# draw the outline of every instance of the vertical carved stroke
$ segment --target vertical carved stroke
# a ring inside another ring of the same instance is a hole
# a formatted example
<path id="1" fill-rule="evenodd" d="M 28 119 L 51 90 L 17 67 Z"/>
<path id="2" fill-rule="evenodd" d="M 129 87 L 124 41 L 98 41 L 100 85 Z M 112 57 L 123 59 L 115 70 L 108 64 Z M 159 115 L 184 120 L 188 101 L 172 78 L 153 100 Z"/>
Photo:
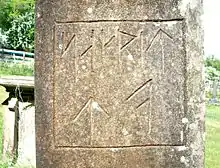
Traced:
<path id="1" fill-rule="evenodd" d="M 62 42 L 61 46 L 62 45 L 64 44 L 65 38 L 64 40 L 65 34 L 66 33 L 62 31 L 61 36 L 61 44 Z M 63 46 L 62 47 L 62 54 L 64 52 L 63 47 Z"/>
<path id="2" fill-rule="evenodd" d="M 90 101 L 89 104 L 90 102 L 89 106 L 90 120 L 90 144 L 92 147 L 93 137 L 93 129 L 94 125 L 93 124 L 94 122 L 92 110 L 92 103 L 93 99 L 91 98 L 90 97 Z"/>
<path id="3" fill-rule="evenodd" d="M 91 60 L 91 71 L 94 72 L 94 52 L 93 54 L 94 50 L 93 50 L 90 58 Z M 92 31 L 92 35 L 91 36 L 92 44 L 89 49 L 91 49 L 94 45 L 95 47 L 94 34 L 95 30 L 93 28 Z M 94 80 L 93 76 L 90 77 Z M 94 90 L 94 89 L 93 88 L 93 90 Z"/>
<path id="4" fill-rule="evenodd" d="M 165 60 L 164 56 L 165 58 L 164 54 L 164 50 L 163 41 L 161 40 L 160 41 L 161 48 L 162 52 L 161 50 L 162 54 L 161 52 L 162 56 L 162 59 L 161 57 L 162 61 L 162 74 L 164 74 L 164 68 L 165 64 L 164 66 L 165 62 L 164 58 Z M 162 35 L 161 33 L 161 38 L 162 40 Z"/>
<path id="5" fill-rule="evenodd" d="M 141 65 L 143 69 L 144 67 L 144 60 L 143 47 L 143 31 L 140 32 L 140 36 L 141 50 Z"/>
<path id="6" fill-rule="evenodd" d="M 152 134 L 151 133 L 152 125 L 152 102 L 151 104 L 152 96 L 152 85 L 150 88 L 150 96 L 149 100 L 150 98 L 149 109 L 148 123 L 148 135 Z"/>
<path id="7" fill-rule="evenodd" d="M 117 34 L 118 48 L 118 66 L 119 70 L 117 71 L 121 72 L 121 54 L 120 50 L 121 42 L 121 36 L 119 36 L 119 29 L 117 30 Z"/>

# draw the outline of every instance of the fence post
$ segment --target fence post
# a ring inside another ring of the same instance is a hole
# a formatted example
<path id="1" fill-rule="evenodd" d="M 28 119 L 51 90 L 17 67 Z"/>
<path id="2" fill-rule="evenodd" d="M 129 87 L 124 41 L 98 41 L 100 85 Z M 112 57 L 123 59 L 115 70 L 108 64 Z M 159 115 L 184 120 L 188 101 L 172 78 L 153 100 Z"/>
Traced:
<path id="1" fill-rule="evenodd" d="M 23 63 L 25 60 L 25 52 L 23 52 Z"/>

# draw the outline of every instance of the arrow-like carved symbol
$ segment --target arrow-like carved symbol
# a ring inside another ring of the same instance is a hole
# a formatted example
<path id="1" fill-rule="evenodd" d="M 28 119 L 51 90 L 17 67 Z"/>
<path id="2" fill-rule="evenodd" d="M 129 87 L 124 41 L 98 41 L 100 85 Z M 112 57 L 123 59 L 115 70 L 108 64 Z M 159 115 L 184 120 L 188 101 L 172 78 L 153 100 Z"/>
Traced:
<path id="1" fill-rule="evenodd" d="M 89 98 L 89 99 L 79 112 L 75 117 L 73 121 L 75 122 L 77 121 L 81 114 L 82 113 L 88 108 L 90 113 L 91 113 L 90 117 L 91 116 L 92 117 L 92 114 L 95 109 L 96 111 L 100 111 L 104 112 L 104 114 L 108 117 L 110 117 L 108 112 L 106 112 L 108 111 L 104 109 L 100 104 L 93 100 L 93 98 Z M 90 119 L 93 120 L 92 118 Z"/>
<path id="2" fill-rule="evenodd" d="M 90 115 L 90 123 L 87 124 L 90 124 L 90 133 L 86 135 L 89 136 L 90 136 L 90 145 L 92 145 L 94 132 L 95 128 L 94 130 L 94 125 L 95 121 L 94 123 L 95 118 L 93 114 L 94 112 L 98 112 L 100 111 L 108 118 L 110 117 L 109 113 L 97 102 L 91 97 L 89 99 L 79 112 L 75 117 L 73 121 L 73 122 L 77 122 L 78 118 L 79 119 L 83 112 L 88 112 L 90 113 L 89 117 Z"/>

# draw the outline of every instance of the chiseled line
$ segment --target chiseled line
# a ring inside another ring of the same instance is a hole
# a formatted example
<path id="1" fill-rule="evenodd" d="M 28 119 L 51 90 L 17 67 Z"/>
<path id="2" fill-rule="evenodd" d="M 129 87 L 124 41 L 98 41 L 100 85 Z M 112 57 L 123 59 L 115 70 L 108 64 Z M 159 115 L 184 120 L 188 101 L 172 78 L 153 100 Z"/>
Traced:
<path id="1" fill-rule="evenodd" d="M 171 39 L 173 39 L 173 37 L 165 31 L 162 29 L 159 30 L 164 33 L 166 35 Z"/>
<path id="2" fill-rule="evenodd" d="M 160 32 L 160 29 L 159 29 L 150 42 L 150 43 L 146 50 L 144 51 L 147 52 L 149 50 L 153 43 L 156 38 Z"/>
<path id="3" fill-rule="evenodd" d="M 136 37 L 133 38 L 123 45 L 120 49 L 121 50 L 122 50 L 132 42 L 135 38 Z"/>
<path id="4" fill-rule="evenodd" d="M 147 22 L 145 23 L 150 22 L 162 22 L 160 23 L 165 22 L 179 21 L 183 21 L 186 19 L 184 18 L 176 18 L 172 19 L 147 19 L 131 20 L 133 19 L 127 20 L 124 19 L 120 20 L 86 20 L 70 21 L 55 21 L 56 24 L 66 24 L 81 23 L 90 23 L 105 22 L 110 22 L 114 23 L 123 22 Z"/>
<path id="5" fill-rule="evenodd" d="M 172 40 L 173 40 L 173 37 L 166 32 L 160 28 L 154 36 L 151 41 L 149 45 L 145 51 L 146 52 L 149 50 L 156 38 L 159 34 L 161 32 L 165 34 L 167 36 Z"/>
<path id="6" fill-rule="evenodd" d="M 108 40 L 110 41 L 108 41 L 104 44 L 104 48 L 105 47 L 111 43 L 111 42 L 115 37 L 115 35 L 114 35 Z"/>
<path id="7" fill-rule="evenodd" d="M 148 101 L 151 99 L 149 98 L 146 99 L 136 107 L 136 109 L 140 108 L 142 106 Z"/>
<path id="8" fill-rule="evenodd" d="M 78 118 L 81 113 L 87 108 L 91 101 L 91 98 L 89 98 L 89 99 L 86 103 L 78 113 L 74 119 L 73 120 L 74 123 Z"/>
<path id="9" fill-rule="evenodd" d="M 138 36 L 125 32 L 119 30 L 119 32 L 126 35 L 131 36 L 134 38 Z"/>
<path id="10" fill-rule="evenodd" d="M 133 97 L 141 90 L 150 82 L 153 80 L 151 79 L 150 79 L 144 83 L 133 92 L 126 100 L 128 101 Z"/>
<path id="11" fill-rule="evenodd" d="M 79 56 L 81 57 L 87 53 L 93 46 L 91 45 Z"/>
<path id="12" fill-rule="evenodd" d="M 66 149 L 64 148 L 69 149 L 89 149 L 93 150 L 100 149 L 119 149 L 134 148 L 146 148 L 155 147 L 153 148 L 158 147 L 182 147 L 186 145 L 182 143 L 178 144 L 165 144 L 161 143 L 163 144 L 153 144 L 137 145 L 121 146 L 91 146 L 87 145 L 83 146 L 64 146 L 58 145 L 60 146 L 55 146 L 56 149 Z"/>

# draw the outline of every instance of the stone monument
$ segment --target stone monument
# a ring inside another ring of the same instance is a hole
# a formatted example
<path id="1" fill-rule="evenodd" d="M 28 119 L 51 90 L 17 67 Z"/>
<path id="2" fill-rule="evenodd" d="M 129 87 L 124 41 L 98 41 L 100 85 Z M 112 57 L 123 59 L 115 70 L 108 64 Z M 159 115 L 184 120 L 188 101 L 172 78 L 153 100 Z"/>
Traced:
<path id="1" fill-rule="evenodd" d="M 59 0 L 55 1 L 49 0 L 38 0 L 36 7 L 36 81 L 35 86 L 36 104 L 37 168 L 172 168 L 203 168 L 203 139 L 204 103 L 203 64 L 203 30 L 201 26 L 202 0 L 110 0 L 106 1 L 100 0 Z"/>

